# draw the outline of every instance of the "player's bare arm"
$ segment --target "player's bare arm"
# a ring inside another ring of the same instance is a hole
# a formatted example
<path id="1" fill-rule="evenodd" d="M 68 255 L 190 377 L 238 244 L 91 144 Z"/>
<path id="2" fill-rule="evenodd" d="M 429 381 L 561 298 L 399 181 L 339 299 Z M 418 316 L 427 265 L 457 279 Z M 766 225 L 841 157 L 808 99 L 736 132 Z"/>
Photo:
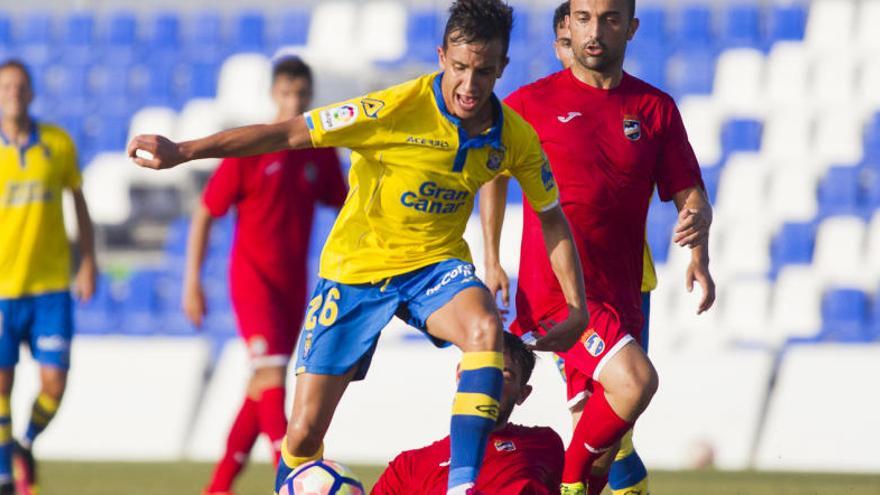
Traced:
<path id="1" fill-rule="evenodd" d="M 94 246 L 94 230 L 84 195 L 80 189 L 72 190 L 78 231 L 78 245 L 80 256 L 80 262 L 74 283 L 73 291 L 76 297 L 83 301 L 89 301 L 95 292 L 97 273 L 97 264 Z"/>
<path id="2" fill-rule="evenodd" d="M 188 161 L 205 158 L 241 157 L 267 153 L 288 149 L 299 149 L 311 147 L 311 140 L 306 122 L 303 116 L 299 116 L 277 123 L 245 126 L 220 132 L 200 139 L 178 143 L 174 142 L 163 136 L 155 135 L 140 135 L 133 138 L 128 147 L 127 154 L 139 166 L 155 169 L 167 169 Z M 138 149 L 147 152 L 151 157 L 138 155 Z"/>
<path id="3" fill-rule="evenodd" d="M 680 191 L 673 197 L 674 201 L 679 211 L 679 218 L 672 241 L 682 246 L 691 247 L 691 261 L 688 266 L 686 274 L 686 286 L 688 291 L 692 292 L 695 281 L 702 287 L 702 297 L 696 313 L 701 314 L 713 306 L 715 299 L 715 284 L 709 269 L 709 232 L 712 221 L 712 209 L 705 192 L 701 187 L 694 187 Z"/>
<path id="4" fill-rule="evenodd" d="M 568 351 L 579 339 L 588 323 L 589 315 L 586 304 L 583 272 L 568 222 L 559 205 L 546 211 L 538 213 L 546 248 L 552 268 L 558 280 L 568 306 L 569 312 L 566 320 L 557 324 L 535 343 L 534 348 L 538 350 L 560 352 Z"/>
<path id="5" fill-rule="evenodd" d="M 181 302 L 183 310 L 190 322 L 197 327 L 201 327 L 203 319 L 207 312 L 203 288 L 201 282 L 201 270 L 205 257 L 213 219 L 206 207 L 200 203 L 193 213 L 189 231 L 187 246 L 183 293 Z"/>
<path id="6" fill-rule="evenodd" d="M 509 279 L 500 262 L 500 238 L 505 214 L 507 190 L 510 178 L 511 177 L 500 175 L 483 186 L 480 191 L 479 207 L 484 244 L 485 276 L 484 283 L 495 297 L 500 289 L 502 295 L 502 301 L 504 308 L 509 307 Z M 506 310 L 499 307 L 504 315 Z"/>

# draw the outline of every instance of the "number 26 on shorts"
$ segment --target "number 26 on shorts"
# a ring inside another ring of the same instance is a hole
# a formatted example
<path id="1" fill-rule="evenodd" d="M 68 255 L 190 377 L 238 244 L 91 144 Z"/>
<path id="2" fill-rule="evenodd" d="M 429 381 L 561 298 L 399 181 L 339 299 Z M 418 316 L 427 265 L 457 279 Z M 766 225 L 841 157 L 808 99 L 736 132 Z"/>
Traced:
<path id="1" fill-rule="evenodd" d="M 338 314 L 338 307 L 337 302 L 341 296 L 340 291 L 335 287 L 328 289 L 326 295 L 320 294 L 312 299 L 309 303 L 304 326 L 305 330 L 313 330 L 319 322 L 321 326 L 327 327 L 331 325 L 336 321 Z"/>

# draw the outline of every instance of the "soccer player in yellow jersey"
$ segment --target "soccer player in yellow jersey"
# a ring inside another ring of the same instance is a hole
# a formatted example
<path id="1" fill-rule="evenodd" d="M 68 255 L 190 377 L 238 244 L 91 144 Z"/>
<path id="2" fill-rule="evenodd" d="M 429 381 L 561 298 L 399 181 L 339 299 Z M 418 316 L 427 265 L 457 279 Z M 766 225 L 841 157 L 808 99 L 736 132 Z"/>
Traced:
<path id="1" fill-rule="evenodd" d="M 588 318 L 581 268 L 550 168 L 533 129 L 493 95 L 494 84 L 506 65 L 513 9 L 500 0 L 460 0 L 453 3 L 438 56 L 442 71 L 361 97 L 315 110 L 286 122 L 235 129 L 192 141 L 177 144 L 159 136 L 137 136 L 127 150 L 138 165 L 163 169 L 197 158 L 251 155 L 289 148 L 341 146 L 353 149 L 350 192 L 321 255 L 320 280 L 308 306 L 298 349 L 297 378 L 294 403 L 276 482 L 276 491 L 288 493 L 284 481 L 294 467 L 322 456 L 322 442 L 338 403 L 350 381 L 364 378 L 381 330 L 395 314 L 426 332 L 437 345 L 455 344 L 462 350 L 461 377 L 453 403 L 451 426 L 451 460 L 447 491 L 450 495 L 472 493 L 486 441 L 496 420 L 502 380 L 502 324 L 492 296 L 475 274 L 468 247 L 462 236 L 479 187 L 500 173 L 508 172 L 519 180 L 543 227 L 546 248 L 569 309 L 567 317 L 534 345 L 538 349 L 559 351 L 571 348 Z"/>
<path id="2" fill-rule="evenodd" d="M 32 80 L 25 66 L 16 60 L 0 64 L 0 212 L 0 495 L 12 494 L 12 464 L 15 457 L 17 495 L 29 495 L 34 492 L 36 483 L 31 445 L 56 413 L 65 388 L 73 329 L 72 304 L 70 293 L 70 253 L 62 215 L 62 191 L 66 189 L 73 193 L 79 235 L 80 267 L 73 285 L 74 295 L 87 301 L 94 293 L 96 273 L 92 226 L 82 192 L 75 147 L 70 137 L 59 127 L 34 121 L 27 111 L 33 98 Z M 33 405 L 32 414 L 25 436 L 16 444 L 11 437 L 10 398 L 21 341 L 27 342 L 35 359 L 40 365 L 41 390 Z"/>

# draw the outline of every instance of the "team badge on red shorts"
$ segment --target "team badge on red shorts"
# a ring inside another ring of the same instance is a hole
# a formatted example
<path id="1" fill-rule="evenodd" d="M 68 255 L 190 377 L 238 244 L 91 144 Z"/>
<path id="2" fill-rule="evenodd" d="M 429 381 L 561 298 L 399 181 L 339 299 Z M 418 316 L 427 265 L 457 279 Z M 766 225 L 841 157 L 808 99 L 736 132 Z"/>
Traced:
<path id="1" fill-rule="evenodd" d="M 517 450 L 514 442 L 509 440 L 505 441 L 499 440 L 495 440 L 494 444 L 496 451 L 501 452 L 511 452 Z"/>
<path id="2" fill-rule="evenodd" d="M 632 141 L 638 141 L 641 136 L 641 130 L 640 121 L 636 117 L 630 116 L 624 116 L 623 123 L 623 127 L 624 133 L 627 138 Z"/>
<path id="3" fill-rule="evenodd" d="M 590 355 L 597 357 L 603 353 L 605 349 L 605 345 L 604 340 L 591 328 L 581 339 L 585 348 Z"/>

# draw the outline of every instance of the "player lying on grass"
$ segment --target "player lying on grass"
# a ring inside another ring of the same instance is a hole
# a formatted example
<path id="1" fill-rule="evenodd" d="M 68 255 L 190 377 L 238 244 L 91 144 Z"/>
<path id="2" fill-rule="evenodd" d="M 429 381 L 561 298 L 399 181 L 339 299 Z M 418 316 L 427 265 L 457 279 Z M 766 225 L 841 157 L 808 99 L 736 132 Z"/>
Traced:
<path id="1" fill-rule="evenodd" d="M 135 136 L 127 151 L 138 165 L 161 170 L 197 158 L 253 155 L 291 148 L 342 146 L 353 149 L 349 194 L 322 253 L 318 283 L 307 310 L 297 353 L 297 381 L 293 407 L 275 488 L 296 466 L 322 456 L 324 438 L 335 410 L 350 381 L 364 379 L 381 331 L 394 315 L 427 332 L 437 345 L 455 344 L 463 351 L 459 387 L 454 399 L 450 429 L 451 452 L 448 494 L 470 493 L 478 473 L 487 438 L 498 417 L 498 402 L 502 385 L 502 326 L 493 297 L 476 275 L 463 234 L 479 187 L 504 171 L 518 178 L 542 226 L 546 251 L 566 299 L 566 316 L 535 344 L 538 349 L 562 352 L 572 347 L 588 320 L 580 265 L 567 221 L 560 207 L 555 180 L 532 127 L 493 95 L 494 84 L 506 65 L 513 9 L 500 0 L 461 0 L 453 3 L 438 56 L 442 72 L 427 75 L 391 88 L 320 109 L 282 123 L 249 126 L 178 144 L 159 136 Z"/>
<path id="2" fill-rule="evenodd" d="M 244 400 L 228 434 L 225 451 L 204 493 L 208 495 L 229 495 L 234 480 L 243 467 L 258 436 L 263 432 L 270 440 L 277 465 L 287 422 L 284 409 L 287 366 L 294 349 L 306 302 L 306 269 L 314 209 L 318 202 L 340 208 L 346 195 L 346 187 L 335 149 L 324 148 L 315 150 L 288 150 L 249 157 L 225 159 L 212 176 L 205 189 L 202 201 L 194 210 L 190 231 L 183 296 L 183 309 L 192 323 L 200 327 L 207 312 L 200 274 L 214 218 L 223 216 L 234 206 L 236 210 L 236 231 L 230 265 L 230 292 L 241 336 L 246 343 L 253 371 L 248 383 Z M 278 109 L 276 123 L 301 115 L 310 105 L 313 92 L 311 70 L 301 59 L 292 57 L 278 60 L 273 67 L 271 96 Z"/>
<path id="3" fill-rule="evenodd" d="M 523 404 L 533 389 L 528 383 L 535 365 L 535 355 L 517 336 L 504 332 L 504 379 L 499 406 L 499 414 L 489 439 L 483 465 L 475 487 L 486 494 L 503 495 L 543 495 L 558 494 L 564 459 L 564 449 L 562 441 L 556 432 L 548 427 L 529 427 L 521 426 L 508 422 L 514 407 Z M 387 467 L 372 490 L 372 495 L 442 495 L 449 472 L 450 442 L 448 437 L 425 447 L 401 453 Z"/>
<path id="4" fill-rule="evenodd" d="M 571 444 L 567 450 L 562 490 L 563 495 L 599 494 L 607 481 L 607 473 L 592 471 L 593 462 L 614 447 L 648 405 L 658 385 L 657 373 L 640 344 L 644 322 L 641 293 L 642 289 L 646 213 L 655 187 L 664 201 L 673 200 L 681 213 L 673 241 L 691 247 L 692 261 L 686 277 L 689 288 L 696 282 L 702 285 L 704 298 L 698 311 L 709 309 L 714 299 L 714 287 L 708 266 L 708 233 L 712 212 L 704 191 L 699 167 L 673 98 L 622 71 L 626 45 L 638 29 L 634 0 L 571 0 L 569 22 L 573 60 L 570 68 L 519 89 L 507 98 L 507 103 L 534 126 L 552 163 L 587 279 L 588 306 L 591 316 L 590 325 L 584 328 L 580 343 L 564 354 L 568 399 L 576 423 Z M 564 307 L 556 281 L 548 277 L 548 262 L 534 247 L 543 243 L 532 209 L 525 206 L 517 297 L 517 319 L 510 329 L 516 333 L 542 333 L 542 327 L 558 319 L 556 312 Z M 487 253 L 487 284 L 493 292 L 506 277 L 498 261 L 498 242 L 506 195 L 502 178 L 489 184 L 480 195 L 486 245 L 495 252 Z"/>

